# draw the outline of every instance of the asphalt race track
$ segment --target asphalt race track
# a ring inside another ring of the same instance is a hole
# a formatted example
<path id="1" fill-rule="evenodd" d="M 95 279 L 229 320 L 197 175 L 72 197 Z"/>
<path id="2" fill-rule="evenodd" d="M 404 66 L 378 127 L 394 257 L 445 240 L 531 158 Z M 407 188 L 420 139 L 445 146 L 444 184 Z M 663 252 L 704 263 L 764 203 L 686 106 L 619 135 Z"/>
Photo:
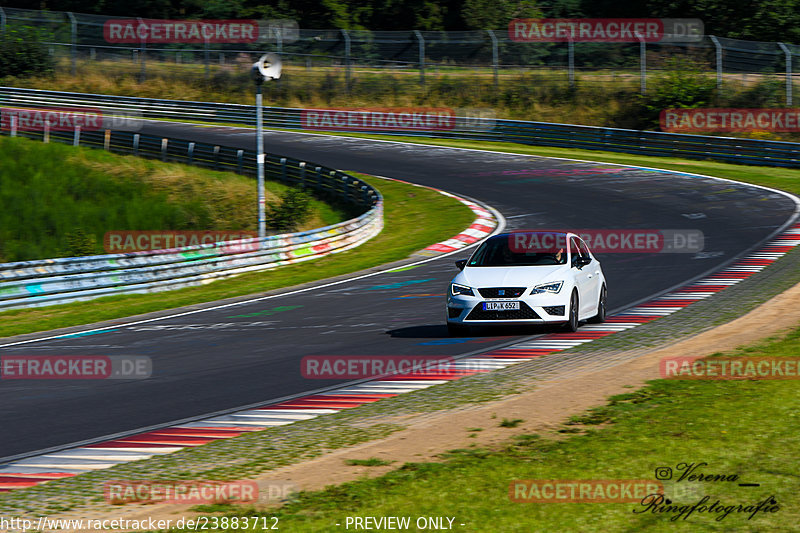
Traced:
<path id="1" fill-rule="evenodd" d="M 153 359 L 153 378 L 144 380 L 26 381 L 0 380 L 0 458 L 314 390 L 337 382 L 302 378 L 299 360 L 306 355 L 456 355 L 504 344 L 519 338 L 502 331 L 464 339 L 449 339 L 444 326 L 444 294 L 449 280 L 457 271 L 452 261 L 468 255 L 464 253 L 431 261 L 412 269 L 378 275 L 299 293 L 139 324 L 115 327 L 99 333 L 0 347 L 1 355 L 147 355 Z M 266 150 L 339 168 L 402 179 L 466 195 L 496 208 L 506 217 L 509 228 L 593 228 L 698 229 L 705 233 L 705 251 L 700 254 L 600 254 L 609 286 L 609 309 L 622 308 L 709 271 L 766 239 L 792 215 L 795 203 L 784 196 L 754 187 L 659 171 L 504 154 L 282 132 L 266 132 Z M 253 130 L 148 122 L 140 132 L 253 149 Z"/>

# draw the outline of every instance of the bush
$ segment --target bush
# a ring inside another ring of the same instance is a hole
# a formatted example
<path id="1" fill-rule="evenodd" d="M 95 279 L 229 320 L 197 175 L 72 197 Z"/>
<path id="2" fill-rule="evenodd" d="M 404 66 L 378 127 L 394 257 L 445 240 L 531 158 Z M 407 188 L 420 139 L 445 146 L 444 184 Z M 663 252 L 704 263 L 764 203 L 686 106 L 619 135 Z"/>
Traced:
<path id="1" fill-rule="evenodd" d="M 17 27 L 9 26 L 0 40 L 0 77 L 11 76 L 22 77 L 45 74 L 52 72 L 54 67 L 54 62 L 43 42 L 45 40 L 43 31 L 29 27 Z"/>
<path id="2" fill-rule="evenodd" d="M 266 206 L 266 218 L 267 224 L 270 228 L 281 231 L 290 231 L 295 229 L 307 219 L 311 210 L 310 202 L 311 198 L 306 192 L 298 188 L 291 188 L 282 193 L 278 203 L 271 203 Z"/>
<path id="3" fill-rule="evenodd" d="M 629 107 L 623 109 L 615 121 L 615 126 L 642 129 L 658 127 L 661 110 L 675 108 L 694 108 L 711 106 L 716 94 L 716 82 L 715 78 L 702 71 L 700 67 L 687 60 L 673 59 L 666 62 L 667 71 L 653 82 L 648 84 L 648 91 L 646 95 L 637 95 L 632 103 L 633 110 Z"/>

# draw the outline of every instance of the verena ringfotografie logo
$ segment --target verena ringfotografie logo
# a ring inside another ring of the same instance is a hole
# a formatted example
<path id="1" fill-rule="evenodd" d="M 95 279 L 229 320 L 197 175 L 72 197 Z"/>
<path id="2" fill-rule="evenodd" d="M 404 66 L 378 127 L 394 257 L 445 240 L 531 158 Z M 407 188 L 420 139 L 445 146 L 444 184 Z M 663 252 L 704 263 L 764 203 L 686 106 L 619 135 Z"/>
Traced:
<path id="1" fill-rule="evenodd" d="M 206 504 L 223 503 L 253 503 L 259 500 L 259 488 L 256 482 L 250 480 L 228 481 L 202 481 L 192 480 L 188 481 L 152 480 L 116 480 L 103 483 L 103 491 L 106 502 L 115 505 L 134 503 Z"/>
<path id="2" fill-rule="evenodd" d="M 114 231 L 106 232 L 104 236 L 104 248 L 107 253 L 127 253 L 152 250 L 162 250 L 212 244 L 219 244 L 220 250 L 224 253 L 238 253 L 250 251 L 255 251 L 259 249 L 258 233 L 243 231 L 234 232 L 216 231 L 160 231 L 155 230 L 151 231 Z"/>
<path id="3" fill-rule="evenodd" d="M 45 355 L 27 356 L 0 356 L 0 379 L 7 380 L 15 380 L 26 379 L 31 380 L 52 379 L 73 380 L 96 379 L 148 379 L 152 374 L 152 362 L 149 356 L 109 356 L 87 355 L 63 355 L 49 356 Z"/>
<path id="4" fill-rule="evenodd" d="M 549 253 L 566 252 L 568 244 L 565 233 L 569 232 L 577 234 L 586 242 L 592 253 L 696 253 L 702 251 L 704 244 L 703 232 L 696 230 L 621 229 L 571 229 L 569 230 L 515 230 L 509 236 L 509 249 L 515 253 Z"/>
<path id="5" fill-rule="evenodd" d="M 704 108 L 693 109 L 671 109 L 663 110 L 660 114 L 660 127 L 662 131 L 673 132 L 740 132 L 753 131 L 796 132 L 800 131 L 800 109 L 795 108 L 769 109 Z"/>
<path id="6" fill-rule="evenodd" d="M 305 129 L 317 130 L 392 131 L 489 131 L 495 127 L 496 115 L 493 109 L 487 108 L 456 108 L 405 107 L 399 108 L 320 109 L 306 109 L 301 111 L 301 127 Z"/>
<path id="7" fill-rule="evenodd" d="M 408 377 L 413 376 L 420 377 L 456 373 L 454 361 L 451 357 L 432 356 L 306 356 L 301 359 L 301 375 L 307 379 L 354 379 L 375 377 L 389 375 Z"/>
<path id="8" fill-rule="evenodd" d="M 700 380 L 795 380 L 800 379 L 800 357 L 713 357 L 709 358 L 693 357 L 670 357 L 660 360 L 660 371 L 662 378 L 669 379 Z"/>
<path id="9" fill-rule="evenodd" d="M 112 19 L 105 22 L 103 28 L 103 32 L 106 42 L 115 44 L 162 43 L 254 43 L 259 40 L 259 23 L 255 20 L 176 20 L 154 19 Z"/>
<path id="10" fill-rule="evenodd" d="M 513 42 L 618 42 L 637 43 L 642 41 L 655 43 L 678 42 L 697 42 L 703 40 L 704 26 L 700 19 L 671 19 L 661 18 L 639 19 L 626 18 L 614 19 L 576 19 L 514 19 L 509 24 L 509 37 Z"/>
<path id="11" fill-rule="evenodd" d="M 620 479 L 610 479 L 592 480 L 580 479 L 578 480 L 516 480 L 511 482 L 509 488 L 509 498 L 512 502 L 523 503 L 588 503 L 639 502 L 648 496 L 664 494 L 662 482 L 643 479 L 626 480 Z"/>

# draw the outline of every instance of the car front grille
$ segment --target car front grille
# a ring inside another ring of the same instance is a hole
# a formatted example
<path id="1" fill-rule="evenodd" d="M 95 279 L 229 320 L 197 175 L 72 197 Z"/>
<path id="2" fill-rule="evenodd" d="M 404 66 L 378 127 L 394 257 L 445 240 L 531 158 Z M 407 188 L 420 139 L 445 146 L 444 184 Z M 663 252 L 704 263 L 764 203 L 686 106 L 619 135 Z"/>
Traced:
<path id="1" fill-rule="evenodd" d="M 465 320 L 512 320 L 535 319 L 541 318 L 536 312 L 523 302 L 520 302 L 520 310 L 504 310 L 486 311 L 482 309 L 482 303 L 479 303 L 469 314 Z"/>
<path id="2" fill-rule="evenodd" d="M 494 299 L 501 298 L 518 298 L 526 291 L 527 287 L 494 287 L 490 288 L 479 288 L 478 291 L 483 298 L 490 298 Z"/>

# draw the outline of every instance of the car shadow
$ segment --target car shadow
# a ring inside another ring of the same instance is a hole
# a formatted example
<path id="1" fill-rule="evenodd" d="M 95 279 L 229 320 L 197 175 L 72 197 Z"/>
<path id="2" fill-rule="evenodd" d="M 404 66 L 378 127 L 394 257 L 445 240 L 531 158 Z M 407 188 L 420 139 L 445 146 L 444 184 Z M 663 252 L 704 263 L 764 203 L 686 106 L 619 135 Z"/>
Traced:
<path id="1" fill-rule="evenodd" d="M 550 333 L 554 331 L 553 326 L 539 325 L 528 325 L 524 326 L 506 326 L 486 327 L 474 326 L 470 328 L 469 332 L 461 336 L 463 337 L 484 337 L 513 336 L 527 336 L 539 334 Z M 394 338 L 433 339 L 452 338 L 445 324 L 426 325 L 414 326 L 385 331 L 387 334 Z"/>

